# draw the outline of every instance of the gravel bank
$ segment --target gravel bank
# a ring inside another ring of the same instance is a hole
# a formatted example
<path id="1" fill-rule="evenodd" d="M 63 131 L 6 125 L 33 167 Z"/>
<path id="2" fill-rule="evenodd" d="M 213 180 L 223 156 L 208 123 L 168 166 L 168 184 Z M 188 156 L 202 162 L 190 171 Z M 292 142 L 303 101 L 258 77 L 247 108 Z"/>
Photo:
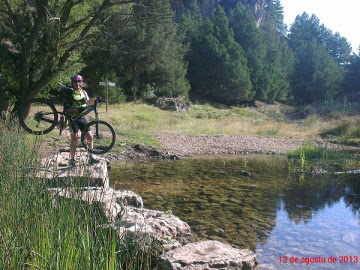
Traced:
<path id="1" fill-rule="evenodd" d="M 118 152 L 112 150 L 104 155 L 108 160 L 141 160 L 151 158 L 157 158 L 174 159 L 184 157 L 190 157 L 210 155 L 233 155 L 256 154 L 274 154 L 281 155 L 285 154 L 289 151 L 302 147 L 307 140 L 299 138 L 271 138 L 259 136 L 235 135 L 225 135 L 207 135 L 197 136 L 175 135 L 160 135 L 156 136 L 162 147 L 145 147 L 137 145 L 132 145 L 128 144 L 124 151 Z M 63 144 L 59 147 L 51 147 L 52 143 L 50 143 L 41 151 L 46 157 L 46 153 L 53 153 L 65 151 L 69 151 L 67 144 Z M 319 146 L 325 146 L 332 149 L 343 149 L 345 146 L 335 144 L 322 140 L 314 140 L 312 145 Z M 346 147 L 350 149 L 360 150 L 360 147 Z"/>
<path id="2" fill-rule="evenodd" d="M 176 136 L 162 135 L 157 137 L 157 138 L 165 149 L 172 154 L 182 157 L 201 155 L 225 155 L 248 154 L 284 154 L 290 150 L 293 150 L 300 147 L 305 143 L 305 139 L 283 138 L 272 138 L 257 136 L 235 135 L 214 135 L 192 136 Z M 326 146 L 330 148 L 339 149 L 341 146 L 324 141 L 317 140 L 312 143 L 317 146 Z"/>

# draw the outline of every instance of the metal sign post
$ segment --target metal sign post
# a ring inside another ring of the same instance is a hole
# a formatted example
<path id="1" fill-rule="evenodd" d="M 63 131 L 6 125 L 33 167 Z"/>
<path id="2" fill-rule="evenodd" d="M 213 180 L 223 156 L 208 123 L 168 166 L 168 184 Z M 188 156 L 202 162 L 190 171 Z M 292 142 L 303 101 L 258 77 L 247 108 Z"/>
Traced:
<path id="1" fill-rule="evenodd" d="M 106 113 L 108 110 L 108 88 L 109 86 L 113 86 L 114 88 L 115 84 L 114 82 L 110 82 L 106 81 L 108 82 L 99 82 L 100 87 L 101 86 L 105 86 L 106 88 Z"/>

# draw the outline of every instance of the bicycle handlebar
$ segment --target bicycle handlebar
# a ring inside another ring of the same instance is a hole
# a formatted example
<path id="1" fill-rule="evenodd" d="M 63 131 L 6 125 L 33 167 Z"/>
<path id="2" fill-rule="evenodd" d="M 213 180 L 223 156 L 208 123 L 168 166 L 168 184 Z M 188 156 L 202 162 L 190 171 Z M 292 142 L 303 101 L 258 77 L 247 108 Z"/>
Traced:
<path id="1" fill-rule="evenodd" d="M 65 90 L 75 91 L 74 90 L 74 89 L 65 85 L 64 85 L 60 83 L 58 83 L 59 86 Z"/>
<path id="2" fill-rule="evenodd" d="M 64 85 L 60 83 L 57 84 L 63 89 L 66 90 L 74 91 L 74 89 L 65 85 Z M 97 96 L 96 99 L 96 103 L 102 103 L 107 101 L 100 96 Z"/>
<path id="3" fill-rule="evenodd" d="M 97 96 L 96 99 L 97 103 L 102 103 L 107 101 L 100 96 Z"/>

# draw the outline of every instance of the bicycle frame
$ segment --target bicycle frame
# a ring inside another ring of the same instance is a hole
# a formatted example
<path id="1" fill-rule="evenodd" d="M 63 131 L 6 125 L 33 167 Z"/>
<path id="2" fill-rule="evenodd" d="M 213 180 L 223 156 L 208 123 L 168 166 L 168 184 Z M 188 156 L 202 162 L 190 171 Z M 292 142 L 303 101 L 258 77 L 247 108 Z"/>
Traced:
<path id="1" fill-rule="evenodd" d="M 69 116 L 63 109 L 63 112 L 56 112 L 62 116 L 65 116 L 65 120 L 64 121 L 65 125 L 60 125 L 59 129 L 60 131 L 60 136 L 61 134 L 63 129 L 64 129 L 69 126 L 70 126 L 71 123 L 66 124 L 67 120 L 67 119 L 71 119 L 72 122 L 76 121 L 82 117 L 83 117 L 94 111 L 95 115 L 95 120 L 98 121 L 99 121 L 98 113 L 97 108 L 98 101 L 96 99 L 94 103 L 95 104 L 85 107 L 88 108 L 85 112 L 80 115 L 76 117 L 73 117 Z M 66 86 L 59 83 L 59 86 L 65 90 L 70 91 L 74 91 L 74 89 Z M 98 133 L 98 129 L 96 132 Z"/>
<path id="2" fill-rule="evenodd" d="M 91 105 L 86 107 L 87 109 L 81 115 L 74 117 L 69 116 L 65 111 L 61 112 L 59 112 L 57 113 L 65 117 L 64 124 L 65 122 L 65 125 L 59 127 L 60 131 L 60 136 L 63 130 L 67 127 L 71 125 L 71 121 L 67 124 L 66 125 L 67 119 L 71 119 L 72 122 L 76 121 L 82 117 L 83 117 L 89 114 L 93 111 L 94 111 L 95 115 L 95 121 L 99 121 L 97 106 L 98 102 L 96 99 L 94 105 Z"/>

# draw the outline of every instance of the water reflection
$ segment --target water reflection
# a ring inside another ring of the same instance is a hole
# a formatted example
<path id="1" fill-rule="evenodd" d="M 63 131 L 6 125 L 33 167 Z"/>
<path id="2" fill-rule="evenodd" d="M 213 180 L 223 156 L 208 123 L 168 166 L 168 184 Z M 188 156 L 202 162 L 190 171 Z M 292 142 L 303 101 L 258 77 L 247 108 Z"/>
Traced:
<path id="1" fill-rule="evenodd" d="M 184 159 L 175 161 L 124 163 L 115 165 L 110 172 L 111 185 L 118 189 L 130 189 L 142 196 L 146 208 L 162 210 L 171 210 L 177 216 L 189 224 L 197 240 L 209 239 L 218 240 L 239 248 L 248 248 L 256 252 L 263 262 L 276 264 L 279 256 L 297 251 L 297 256 L 309 252 L 304 241 L 306 235 L 311 235 L 320 244 L 311 249 L 310 254 L 319 256 L 325 252 L 329 255 L 336 255 L 333 250 L 324 251 L 321 245 L 339 246 L 337 254 L 345 247 L 351 250 L 359 249 L 360 236 L 359 231 L 360 187 L 359 176 L 307 176 L 301 180 L 288 174 L 288 165 L 285 157 L 273 156 L 245 156 L 241 158 L 218 158 Z M 339 229 L 346 230 L 347 236 L 335 236 Z M 241 170 L 251 171 L 251 176 L 247 177 L 240 174 Z M 345 226 L 343 222 L 349 222 L 356 227 Z M 355 241 L 343 241 L 344 237 Z M 315 227 L 322 228 L 315 231 Z"/>

